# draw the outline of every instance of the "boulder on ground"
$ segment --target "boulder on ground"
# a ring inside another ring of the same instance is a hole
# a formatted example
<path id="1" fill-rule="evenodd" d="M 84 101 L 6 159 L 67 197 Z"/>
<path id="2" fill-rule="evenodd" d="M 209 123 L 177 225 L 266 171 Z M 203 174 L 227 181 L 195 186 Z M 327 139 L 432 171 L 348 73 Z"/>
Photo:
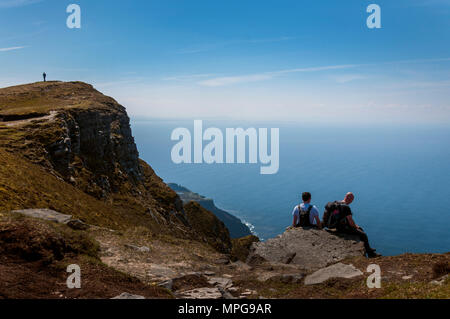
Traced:
<path id="1" fill-rule="evenodd" d="M 449 276 L 450 275 L 446 275 L 438 279 L 434 280 L 430 282 L 431 284 L 440 286 L 444 285 L 447 280 L 448 280 Z"/>
<path id="2" fill-rule="evenodd" d="M 69 227 L 75 230 L 87 230 L 91 227 L 89 225 L 78 219 L 72 219 L 71 215 L 64 214 L 48 209 L 26 209 L 22 210 L 16 210 L 12 211 L 12 213 L 24 215 L 25 216 L 58 223 L 65 224 Z"/>
<path id="3" fill-rule="evenodd" d="M 348 279 L 364 275 L 360 270 L 356 268 L 352 265 L 348 265 L 341 263 L 336 264 L 319 270 L 310 275 L 305 278 L 305 285 L 311 285 L 323 283 L 329 279 L 334 278 L 344 278 Z"/>
<path id="4" fill-rule="evenodd" d="M 78 219 L 72 219 L 74 220 L 70 220 L 65 224 L 69 227 L 75 230 L 87 230 L 91 227 L 89 225 L 85 223 Z"/>
<path id="5" fill-rule="evenodd" d="M 179 298 L 184 299 L 222 299 L 223 297 L 221 292 L 218 288 L 214 287 L 216 288 L 199 288 L 181 292 L 177 294 Z"/>
<path id="6" fill-rule="evenodd" d="M 142 253 L 149 252 L 152 250 L 149 247 L 145 246 L 138 246 L 130 244 L 125 244 L 125 247 L 136 251 L 139 252 L 144 252 Z"/>
<path id="7" fill-rule="evenodd" d="M 296 265 L 305 270 L 316 270 L 341 261 L 345 258 L 359 256 L 364 256 L 364 246 L 357 236 L 336 233 L 332 231 L 320 230 L 312 228 L 290 228 L 283 234 L 277 237 L 264 242 L 253 243 L 251 249 L 247 262 L 255 263 L 255 260 L 260 262 L 265 261 L 272 263 L 276 263 Z"/>
<path id="8" fill-rule="evenodd" d="M 26 216 L 55 222 L 65 224 L 72 220 L 72 216 L 59 213 L 55 211 L 48 209 L 27 209 L 23 210 L 16 210 L 11 212 L 14 213 L 21 214 Z"/>
<path id="9" fill-rule="evenodd" d="M 145 297 L 139 295 L 135 295 L 125 292 L 120 295 L 110 299 L 136 299 L 134 300 L 141 299 L 145 299 Z"/>
<path id="10" fill-rule="evenodd" d="M 224 288 L 228 288 L 232 286 L 233 284 L 231 279 L 229 278 L 217 277 L 213 277 L 208 280 L 208 283 L 215 286 Z"/>

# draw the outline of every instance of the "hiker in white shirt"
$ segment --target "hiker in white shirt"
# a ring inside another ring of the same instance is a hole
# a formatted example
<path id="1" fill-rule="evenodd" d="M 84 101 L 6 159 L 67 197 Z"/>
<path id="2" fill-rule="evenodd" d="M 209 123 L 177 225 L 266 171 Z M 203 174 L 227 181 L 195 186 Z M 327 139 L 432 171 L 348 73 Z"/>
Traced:
<path id="1" fill-rule="evenodd" d="M 302 196 L 303 203 L 295 207 L 293 211 L 293 227 L 312 227 L 316 226 L 321 230 L 322 226 L 319 216 L 319 212 L 316 206 L 313 206 L 311 203 L 312 195 L 308 192 L 304 192 Z"/>

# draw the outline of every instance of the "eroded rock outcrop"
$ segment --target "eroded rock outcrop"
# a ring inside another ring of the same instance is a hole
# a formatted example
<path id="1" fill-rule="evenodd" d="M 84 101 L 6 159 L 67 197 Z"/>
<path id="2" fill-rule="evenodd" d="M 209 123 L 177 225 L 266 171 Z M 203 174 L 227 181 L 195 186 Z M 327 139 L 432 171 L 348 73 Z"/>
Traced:
<path id="1" fill-rule="evenodd" d="M 89 183 L 85 185 L 86 191 L 98 197 L 105 197 L 111 192 L 116 192 L 120 189 L 120 185 L 125 179 L 135 184 L 143 179 L 139 163 L 139 155 L 132 136 L 128 117 L 124 109 L 117 104 L 108 111 L 100 109 L 71 109 L 65 112 L 61 112 L 58 116 L 62 130 L 62 134 L 58 136 L 56 141 L 49 141 L 44 146 L 48 152 L 50 160 L 56 170 L 66 179 L 72 178 L 76 181 L 87 177 Z"/>
<path id="2" fill-rule="evenodd" d="M 267 261 L 271 263 L 290 264 L 295 265 L 305 270 L 316 270 L 338 262 L 349 257 L 360 256 L 364 256 L 364 250 L 363 243 L 355 236 L 337 234 L 333 232 L 324 230 L 296 228 L 290 228 L 285 233 L 265 242 L 259 242 L 253 243 L 247 262 L 252 263 Z"/>
<path id="3" fill-rule="evenodd" d="M 125 108 L 110 97 L 105 96 L 88 84 L 80 82 L 42 82 L 0 89 L 0 118 L 7 119 L 6 128 L 1 133 L 2 140 L 0 145 L 12 150 L 21 152 L 28 159 L 57 172 L 60 177 L 97 198 L 107 198 L 110 193 L 120 191 L 125 183 L 138 184 L 143 178 L 137 149 L 131 132 L 130 121 Z"/>

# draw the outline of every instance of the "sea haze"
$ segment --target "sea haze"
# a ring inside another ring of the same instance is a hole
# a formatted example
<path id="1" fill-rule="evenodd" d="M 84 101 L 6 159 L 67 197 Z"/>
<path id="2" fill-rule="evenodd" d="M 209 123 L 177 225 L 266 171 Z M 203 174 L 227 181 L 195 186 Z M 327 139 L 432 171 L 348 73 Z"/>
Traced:
<path id="1" fill-rule="evenodd" d="M 151 120 L 145 121 L 132 119 L 132 129 L 142 158 L 147 161 L 166 182 L 178 183 L 200 194 L 214 199 L 217 206 L 253 225 L 256 233 L 263 239 L 274 237 L 283 232 L 292 221 L 292 209 L 299 203 L 301 192 L 308 191 L 313 194 L 313 202 L 321 212 L 328 201 L 342 199 L 347 191 L 355 192 L 356 199 L 352 206 L 355 221 L 366 230 L 373 246 L 384 255 L 393 255 L 409 252 L 417 253 L 428 252 L 450 252 L 450 126 L 365 126 L 312 124 L 272 123 L 255 123 L 208 121 L 203 123 L 205 129 L 209 127 L 280 128 L 280 169 L 277 175 L 260 175 L 260 164 L 228 165 L 186 164 L 177 165 L 171 162 L 171 150 L 175 143 L 170 138 L 172 130 L 178 127 L 185 127 L 193 131 L 193 121 L 173 121 Z"/>

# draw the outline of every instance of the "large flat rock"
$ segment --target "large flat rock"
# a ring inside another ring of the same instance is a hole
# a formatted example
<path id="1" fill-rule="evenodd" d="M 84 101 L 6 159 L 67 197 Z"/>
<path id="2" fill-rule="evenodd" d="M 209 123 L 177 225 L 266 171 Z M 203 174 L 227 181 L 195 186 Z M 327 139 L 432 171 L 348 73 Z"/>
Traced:
<path id="1" fill-rule="evenodd" d="M 206 288 L 199 288 L 187 291 L 180 292 L 178 295 L 178 298 L 185 299 L 222 299 L 223 297 L 221 292 L 217 287 L 213 288 L 208 288 L 204 287 Z"/>
<path id="2" fill-rule="evenodd" d="M 249 257 L 248 262 L 255 260 L 264 260 L 273 263 L 291 264 L 308 271 L 320 269 L 349 257 L 360 256 L 364 256 L 364 246 L 357 236 L 338 234 L 336 232 L 314 229 L 294 228 L 290 228 L 283 234 L 277 237 L 264 242 L 253 243 Z"/>
<path id="3" fill-rule="evenodd" d="M 311 285 L 323 283 L 329 279 L 334 278 L 344 278 L 348 279 L 364 275 L 360 270 L 356 268 L 352 265 L 348 265 L 341 263 L 337 263 L 337 264 L 321 269 L 306 277 L 305 280 L 305 285 Z"/>
<path id="4" fill-rule="evenodd" d="M 145 297 L 138 295 L 136 295 L 125 292 L 120 295 L 110 299 L 129 299 L 134 300 L 145 299 Z"/>
<path id="5" fill-rule="evenodd" d="M 49 209 L 28 209 L 24 210 L 16 210 L 11 212 L 21 214 L 26 216 L 55 222 L 65 224 L 72 220 L 72 216 L 70 215 L 65 215 Z"/>
<path id="6" fill-rule="evenodd" d="M 178 276 L 177 272 L 175 271 L 171 268 L 164 265 L 156 264 L 150 264 L 149 266 L 148 264 L 147 274 L 152 280 L 161 281 L 167 281 L 174 278 Z"/>

